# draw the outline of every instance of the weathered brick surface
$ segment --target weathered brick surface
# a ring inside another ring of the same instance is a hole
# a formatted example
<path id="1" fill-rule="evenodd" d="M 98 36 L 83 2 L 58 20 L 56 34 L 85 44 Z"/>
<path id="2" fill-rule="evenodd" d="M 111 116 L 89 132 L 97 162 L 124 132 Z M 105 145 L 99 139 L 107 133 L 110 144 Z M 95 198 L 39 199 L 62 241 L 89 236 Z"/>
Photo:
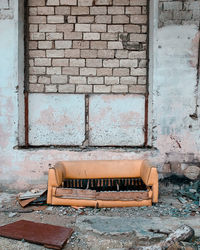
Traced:
<path id="1" fill-rule="evenodd" d="M 200 13 L 200 1 L 198 0 L 186 0 L 182 1 L 178 0 L 160 0 L 159 3 L 159 27 L 160 27 L 173 24 L 179 25 L 188 24 L 197 24 L 199 27 Z"/>
<path id="2" fill-rule="evenodd" d="M 29 26 L 29 83 L 29 92 L 43 92 L 52 93 L 56 92 L 67 93 L 146 93 L 147 69 L 147 30 L 148 21 L 147 0 L 40 0 L 28 0 Z M 170 7 L 164 2 L 168 1 L 160 1 L 164 6 L 165 11 L 169 11 Z M 175 10 L 179 10 L 179 5 L 175 6 Z"/>

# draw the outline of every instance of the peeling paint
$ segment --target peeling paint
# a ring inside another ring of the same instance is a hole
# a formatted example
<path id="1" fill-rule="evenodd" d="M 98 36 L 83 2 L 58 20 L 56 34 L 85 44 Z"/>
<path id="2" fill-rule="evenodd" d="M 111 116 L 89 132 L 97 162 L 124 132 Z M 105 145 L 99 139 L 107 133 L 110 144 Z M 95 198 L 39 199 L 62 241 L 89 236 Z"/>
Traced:
<path id="1" fill-rule="evenodd" d="M 196 103 L 194 94 L 196 85 L 197 41 L 199 34 L 197 25 L 170 25 L 157 30 L 155 26 L 154 55 L 155 62 L 154 69 L 154 75 L 150 95 L 153 105 L 151 121 L 153 125 L 152 138 L 152 148 L 111 148 L 99 148 L 77 149 L 77 151 L 73 148 L 17 149 L 18 125 L 18 94 L 16 90 L 18 86 L 18 32 L 17 1 L 10 1 L 14 12 L 14 19 L 6 20 L 0 20 L 0 32 L 1 36 L 0 45 L 0 142 L 0 182 L 2 187 L 13 189 L 27 189 L 34 186 L 47 186 L 47 174 L 49 166 L 60 160 L 100 160 L 137 159 L 148 158 L 161 172 L 165 162 L 173 161 L 186 162 L 200 162 L 200 120 L 191 119 L 189 115 L 193 113 Z M 112 140 L 107 143 L 111 146 L 117 142 L 123 145 L 128 140 L 128 145 L 132 145 L 136 139 L 139 145 L 143 143 L 143 131 L 131 131 L 132 123 L 144 125 L 144 117 L 139 116 L 144 112 L 145 97 L 138 94 L 139 103 L 134 104 L 135 97 L 131 99 L 124 95 L 111 95 L 97 95 L 90 104 L 90 108 L 98 111 L 89 116 L 90 133 L 93 133 L 93 144 L 101 144 L 101 140 L 105 140 L 109 131 L 109 126 L 115 128 L 114 124 L 119 124 L 118 130 L 111 130 L 113 136 L 109 136 Z M 50 144 L 54 144 L 57 139 L 56 135 L 65 127 L 65 123 L 74 123 L 76 128 L 75 132 L 71 134 L 71 139 L 81 144 L 85 138 L 85 115 L 81 106 L 85 106 L 84 95 L 73 103 L 77 104 L 69 108 L 68 104 L 70 99 L 68 95 L 59 95 L 60 100 L 55 101 L 51 98 L 44 104 L 43 99 L 38 95 L 32 108 L 37 114 L 34 122 L 43 128 L 44 134 L 46 126 L 52 126 L 52 130 L 57 132 L 53 135 L 49 135 L 43 138 L 51 138 Z M 81 115 L 72 118 L 66 111 L 75 107 Z M 66 138 L 66 146 L 69 142 L 68 132 L 64 132 L 59 135 Z M 117 112 L 125 106 L 129 106 L 127 112 Z M 98 123 L 105 125 L 105 131 L 100 130 Z M 41 139 L 37 130 L 31 135 Z M 52 120 L 58 122 L 58 128 L 53 124 L 48 122 Z M 35 106 L 38 102 L 45 105 L 39 105 L 40 110 Z M 129 99 L 128 105 L 124 99 Z M 62 112 L 62 105 L 66 112 Z M 62 103 L 57 106 L 56 102 Z M 100 101 L 102 107 L 98 106 Z M 76 107 L 80 104 L 80 109 Z"/>

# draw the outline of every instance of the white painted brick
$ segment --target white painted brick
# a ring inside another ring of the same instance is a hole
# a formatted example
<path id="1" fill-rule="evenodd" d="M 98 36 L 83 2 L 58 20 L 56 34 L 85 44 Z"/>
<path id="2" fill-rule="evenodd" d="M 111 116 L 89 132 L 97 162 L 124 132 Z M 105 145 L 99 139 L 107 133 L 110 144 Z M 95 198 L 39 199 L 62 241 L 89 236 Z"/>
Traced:
<path id="1" fill-rule="evenodd" d="M 34 32 L 38 32 L 38 24 L 30 24 L 29 27 L 29 31 L 30 33 Z"/>
<path id="2" fill-rule="evenodd" d="M 139 24 L 143 24 L 147 23 L 147 15 L 131 15 L 130 20 L 131 23 Z"/>
<path id="3" fill-rule="evenodd" d="M 71 75 L 79 75 L 79 68 L 77 67 L 63 67 L 62 70 L 62 74 Z"/>
<path id="4" fill-rule="evenodd" d="M 40 24 L 39 27 L 39 32 L 56 32 L 56 25 L 52 24 Z"/>
<path id="5" fill-rule="evenodd" d="M 91 31 L 94 32 L 106 32 L 107 27 L 106 24 L 91 24 Z"/>
<path id="6" fill-rule="evenodd" d="M 80 75 L 91 76 L 95 76 L 96 74 L 96 68 L 80 68 Z"/>
<path id="7" fill-rule="evenodd" d="M 120 5 L 125 6 L 125 5 L 129 5 L 129 0 L 125 0 L 121 1 L 122 0 L 113 0 L 113 5 L 118 5 L 116 6 Z M 136 1 L 137 1 L 138 0 L 136 0 Z"/>
<path id="8" fill-rule="evenodd" d="M 78 6 L 92 6 L 93 4 L 93 0 L 78 0 Z"/>
<path id="9" fill-rule="evenodd" d="M 51 78 L 51 82 L 54 84 L 66 84 L 68 80 L 68 76 L 66 75 L 52 75 Z"/>
<path id="10" fill-rule="evenodd" d="M 64 39 L 67 40 L 82 40 L 82 32 L 65 32 L 64 35 Z"/>
<path id="11" fill-rule="evenodd" d="M 29 10 L 29 16 L 34 15 L 32 16 L 36 16 L 38 13 L 38 8 L 34 7 L 30 7 Z"/>
<path id="12" fill-rule="evenodd" d="M 47 0 L 46 6 L 47 5 L 48 6 L 52 6 L 50 5 L 55 6 L 59 5 L 59 0 Z"/>
<path id="13" fill-rule="evenodd" d="M 89 41 L 73 41 L 73 48 L 84 49 L 89 49 Z"/>
<path id="14" fill-rule="evenodd" d="M 131 59 L 145 59 L 147 54 L 147 52 L 145 51 L 131 51 L 130 53 L 129 51 L 128 58 Z"/>
<path id="15" fill-rule="evenodd" d="M 64 57 L 64 50 L 47 50 L 46 53 L 47 57 L 56 58 L 60 58 Z"/>
<path id="16" fill-rule="evenodd" d="M 93 49 L 107 49 L 108 45 L 107 47 L 107 42 L 105 41 L 91 41 L 90 44 L 90 48 Z"/>
<path id="17" fill-rule="evenodd" d="M 45 92 L 48 93 L 56 93 L 57 91 L 57 85 L 46 85 L 45 88 Z"/>
<path id="18" fill-rule="evenodd" d="M 128 86 L 126 85 L 113 85 L 112 88 L 112 92 L 115 93 L 127 93 L 128 91 Z"/>
<path id="19" fill-rule="evenodd" d="M 129 16 L 127 15 L 114 15 L 112 21 L 113 24 L 123 24 L 127 23 L 128 25 L 129 21 Z"/>
<path id="20" fill-rule="evenodd" d="M 115 67 L 119 67 L 119 60 L 117 59 L 107 59 L 109 60 L 104 60 L 103 63 L 103 67 L 109 67 L 114 68 Z"/>
<path id="21" fill-rule="evenodd" d="M 75 67 L 73 66 L 78 67 L 84 67 L 85 65 L 85 59 L 70 59 L 70 66 Z"/>
<path id="22" fill-rule="evenodd" d="M 123 32 L 123 28 L 124 30 L 123 25 L 108 25 L 108 32 L 114 33 L 117 32 Z"/>
<path id="23" fill-rule="evenodd" d="M 105 77 L 105 84 L 108 85 L 112 85 L 119 84 L 119 77 Z"/>
<path id="24" fill-rule="evenodd" d="M 113 76 L 129 76 L 129 68 L 116 68 L 114 69 L 113 70 Z"/>
<path id="25" fill-rule="evenodd" d="M 113 7 L 108 7 L 108 14 L 116 15 L 119 14 L 124 14 L 124 7 L 112 6 Z"/>
<path id="26" fill-rule="evenodd" d="M 67 59 L 53 59 L 52 62 L 52 66 L 68 66 L 69 64 L 69 60 Z"/>
<path id="27" fill-rule="evenodd" d="M 37 32 L 33 33 L 30 33 L 30 40 L 45 40 L 45 33 L 42 33 Z"/>
<path id="28" fill-rule="evenodd" d="M 55 7 L 55 11 L 56 15 L 68 15 L 66 16 L 70 15 L 70 7 L 64 6 L 58 6 L 60 7 Z"/>
<path id="29" fill-rule="evenodd" d="M 60 4 L 63 5 L 72 5 L 73 6 L 77 5 L 77 0 L 60 0 Z"/>
<path id="30" fill-rule="evenodd" d="M 77 85 L 76 89 L 76 93 L 91 93 L 92 91 L 92 86 L 90 85 Z"/>
<path id="31" fill-rule="evenodd" d="M 72 7 L 71 10 L 71 15 L 89 15 L 89 7 Z"/>
<path id="32" fill-rule="evenodd" d="M 132 59 L 134 60 L 128 59 L 121 59 L 120 62 L 120 67 L 137 67 L 137 60 Z"/>
<path id="33" fill-rule="evenodd" d="M 34 6 L 38 7 L 39 6 L 45 6 L 45 0 L 29 0 L 28 2 L 28 6 Z M 6 0 L 2 0 L 4 1 Z"/>
<path id="34" fill-rule="evenodd" d="M 47 74 L 54 75 L 60 75 L 61 73 L 61 67 L 47 67 Z"/>
<path id="35" fill-rule="evenodd" d="M 73 30 L 74 26 L 73 24 L 56 24 L 56 31 L 59 32 L 69 32 Z"/>
<path id="36" fill-rule="evenodd" d="M 38 73 L 40 75 L 45 74 L 45 67 L 29 67 L 29 74 L 37 75 Z"/>
<path id="37" fill-rule="evenodd" d="M 90 14 L 93 15 L 100 15 L 108 13 L 107 12 L 107 8 L 106 7 L 94 6 L 95 7 L 91 7 L 90 10 Z"/>
<path id="38" fill-rule="evenodd" d="M 94 16 L 78 16 L 78 23 L 93 23 L 94 21 Z"/>
<path id="39" fill-rule="evenodd" d="M 38 81 L 38 83 L 46 84 L 50 84 L 51 82 L 50 81 L 50 77 L 43 76 L 39 76 Z"/>
<path id="40" fill-rule="evenodd" d="M 101 58 L 114 58 L 114 50 L 105 50 L 101 49 L 103 50 L 98 50 L 98 57 Z"/>
<path id="41" fill-rule="evenodd" d="M 38 12 L 38 15 L 53 15 L 54 13 L 54 8 L 52 7 L 39 7 L 37 8 Z"/>
<path id="42" fill-rule="evenodd" d="M 29 41 L 28 47 L 29 45 L 29 50 L 33 49 L 36 50 L 37 48 L 37 43 L 38 45 L 37 41 Z"/>
<path id="43" fill-rule="evenodd" d="M 72 84 L 86 84 L 86 77 L 80 76 L 70 76 L 69 78 L 69 82 Z"/>
<path id="44" fill-rule="evenodd" d="M 71 84 L 66 84 L 68 85 L 59 85 L 58 88 L 58 92 L 63 93 L 74 93 L 75 91 L 75 85 Z"/>
<path id="45" fill-rule="evenodd" d="M 102 67 L 102 59 L 86 59 L 86 66 L 89 67 Z"/>
<path id="46" fill-rule="evenodd" d="M 102 24 L 109 23 L 107 24 L 111 23 L 111 15 L 97 15 L 95 18 L 95 23 L 99 23 Z"/>
<path id="47" fill-rule="evenodd" d="M 58 49 L 64 49 L 67 48 L 65 49 L 70 48 L 72 47 L 72 41 L 55 41 L 55 48 Z"/>
<path id="48" fill-rule="evenodd" d="M 145 76 L 140 76 L 142 77 L 138 77 L 138 84 L 145 85 L 147 82 L 147 77 Z"/>
<path id="49" fill-rule="evenodd" d="M 128 58 L 128 51 L 126 50 L 117 50 L 115 56 L 117 58 Z"/>
<path id="50" fill-rule="evenodd" d="M 134 77 L 129 76 L 125 77 L 121 77 L 120 80 L 120 84 L 128 84 L 126 85 L 133 84 L 137 84 L 137 77 Z"/>
<path id="51" fill-rule="evenodd" d="M 45 51 L 43 50 L 29 50 L 29 57 L 32 58 L 45 57 Z"/>
<path id="52" fill-rule="evenodd" d="M 84 58 L 97 58 L 97 50 L 91 49 L 87 50 L 81 50 L 81 57 Z"/>
<path id="53" fill-rule="evenodd" d="M 65 57 L 68 58 L 80 58 L 80 51 L 81 53 L 80 49 L 66 49 L 65 52 Z"/>
<path id="54" fill-rule="evenodd" d="M 57 15 L 53 16 L 48 16 L 47 18 L 47 22 L 50 23 L 64 23 L 64 16 L 60 15 Z"/>
<path id="55" fill-rule="evenodd" d="M 146 93 L 146 85 L 130 85 L 129 88 L 129 93 L 133 93 L 144 94 Z"/>
<path id="56" fill-rule="evenodd" d="M 98 69 L 97 70 L 97 76 L 112 76 L 112 68 L 100 68 Z"/>
<path id="57" fill-rule="evenodd" d="M 96 0 L 95 3 L 95 5 L 112 5 L 112 1 L 108 0 Z"/>
<path id="58" fill-rule="evenodd" d="M 38 77 L 35 75 L 29 75 L 29 82 L 32 83 L 37 83 Z"/>
<path id="59" fill-rule="evenodd" d="M 63 39 L 63 33 L 46 33 L 46 40 L 59 40 Z"/>
<path id="60" fill-rule="evenodd" d="M 93 85 L 96 84 L 94 85 L 99 84 L 103 84 L 103 77 L 88 77 L 88 84 L 91 84 Z"/>
<path id="61" fill-rule="evenodd" d="M 111 86 L 101 85 L 94 85 L 94 93 L 110 93 L 111 91 Z"/>
<path id="62" fill-rule="evenodd" d="M 29 16 L 29 23 L 32 24 L 37 24 L 46 23 L 46 16 Z"/>
<path id="63" fill-rule="evenodd" d="M 30 84 L 29 87 L 29 91 L 33 93 L 40 93 L 44 91 L 44 85 L 42 84 Z"/>
<path id="64" fill-rule="evenodd" d="M 88 32 L 90 32 L 90 24 L 75 24 L 75 31 Z"/>
<path id="65" fill-rule="evenodd" d="M 132 68 L 131 71 L 131 75 L 141 76 L 145 76 L 146 74 L 146 68 Z"/>
<path id="66" fill-rule="evenodd" d="M 52 42 L 53 41 L 39 41 L 38 44 L 38 48 L 41 49 L 51 49 L 53 45 Z"/>
<path id="67" fill-rule="evenodd" d="M 35 61 L 35 66 L 51 66 L 51 59 L 47 58 L 36 58 Z"/>
<path id="68" fill-rule="evenodd" d="M 136 6 L 134 5 L 139 6 L 143 6 L 147 5 L 147 0 L 130 0 L 130 5 Z"/>
<path id="69" fill-rule="evenodd" d="M 122 42 L 109 41 L 108 44 L 108 49 L 123 49 L 123 47 Z"/>
<path id="70" fill-rule="evenodd" d="M 86 40 L 100 40 L 100 34 L 99 33 L 95 33 L 89 32 L 91 33 L 84 33 L 83 35 L 83 39 Z"/>

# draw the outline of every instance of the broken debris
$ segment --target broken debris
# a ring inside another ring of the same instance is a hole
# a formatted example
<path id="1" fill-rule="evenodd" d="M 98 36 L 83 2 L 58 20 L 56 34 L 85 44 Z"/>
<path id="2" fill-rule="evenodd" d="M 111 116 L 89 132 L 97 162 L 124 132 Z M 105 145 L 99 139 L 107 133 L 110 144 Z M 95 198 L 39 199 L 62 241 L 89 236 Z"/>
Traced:
<path id="1" fill-rule="evenodd" d="M 46 224 L 33 222 L 24 220 L 19 220 L 21 221 L 16 222 L 3 226 L 0 227 L 0 236 L 20 240 L 24 239 L 24 240 L 32 243 L 41 244 L 48 248 L 57 249 L 62 249 L 64 245 L 68 240 L 71 236 L 73 232 L 73 228 L 68 228 Z"/>
<path id="2" fill-rule="evenodd" d="M 46 204 L 47 194 L 47 190 L 45 189 L 41 190 L 37 190 L 33 189 L 35 190 L 28 191 L 24 193 L 20 193 L 17 198 L 17 199 L 19 203 L 22 207 L 25 207 L 30 204 L 33 205 L 41 205 Z"/>
<path id="3" fill-rule="evenodd" d="M 167 238 L 159 243 L 151 246 L 146 246 L 142 247 L 130 248 L 133 250 L 135 249 L 140 250 L 154 250 L 171 249 L 180 249 L 175 247 L 178 245 L 179 245 L 179 243 L 183 241 L 187 242 L 191 240 L 194 236 L 194 231 L 190 226 L 186 225 L 183 225 L 173 232 L 169 234 Z"/>

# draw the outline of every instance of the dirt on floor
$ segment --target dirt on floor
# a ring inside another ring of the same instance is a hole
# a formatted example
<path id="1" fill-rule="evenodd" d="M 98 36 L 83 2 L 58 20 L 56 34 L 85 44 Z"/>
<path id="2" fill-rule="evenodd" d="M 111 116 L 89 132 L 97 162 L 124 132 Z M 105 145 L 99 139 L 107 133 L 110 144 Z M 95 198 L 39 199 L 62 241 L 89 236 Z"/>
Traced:
<path id="1" fill-rule="evenodd" d="M 160 183 L 160 191 L 159 202 L 151 207 L 114 208 L 103 208 L 99 209 L 91 208 L 83 208 L 77 209 L 65 206 L 39 206 L 35 207 L 29 206 L 22 208 L 16 199 L 16 194 L 5 192 L 0 192 L 0 226 L 23 219 L 32 221 L 74 228 L 74 233 L 63 249 L 67 250 L 72 249 L 90 249 L 94 250 L 98 249 L 102 250 L 107 249 L 127 249 L 139 246 L 148 246 L 157 243 L 166 238 L 168 234 L 176 229 L 181 225 L 185 224 L 191 226 L 195 232 L 195 236 L 189 246 L 176 249 L 200 249 L 200 210 L 199 203 L 195 201 L 192 197 L 188 198 L 187 196 L 181 195 L 179 191 L 187 189 L 189 183 L 179 186 L 179 185 Z M 14 250 L 18 249 L 35 250 L 47 249 L 45 247 L 25 242 L 24 240 L 20 241 L 0 237 L 0 250 Z"/>

